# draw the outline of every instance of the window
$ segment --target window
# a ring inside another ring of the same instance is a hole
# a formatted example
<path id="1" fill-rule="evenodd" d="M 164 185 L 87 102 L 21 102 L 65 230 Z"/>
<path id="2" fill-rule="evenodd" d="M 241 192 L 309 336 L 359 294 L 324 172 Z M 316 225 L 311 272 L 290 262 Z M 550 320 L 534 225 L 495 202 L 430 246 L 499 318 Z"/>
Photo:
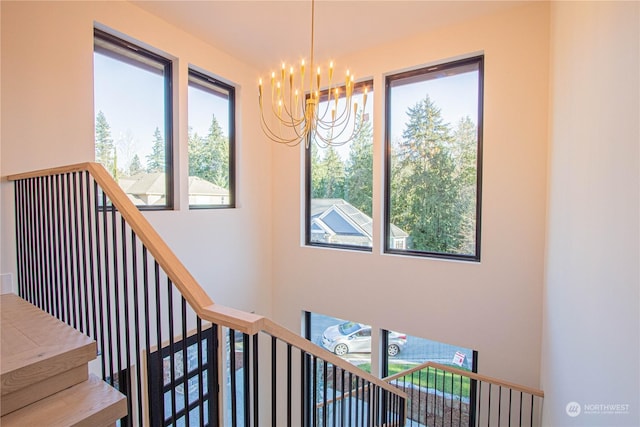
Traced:
<path id="1" fill-rule="evenodd" d="M 306 244 L 318 246 L 340 247 L 367 250 L 372 250 L 372 211 L 373 125 L 372 121 L 373 101 L 372 81 L 355 84 L 352 102 L 358 104 L 357 117 L 362 117 L 363 123 L 361 130 L 355 138 L 341 146 L 322 147 L 312 141 L 306 153 Z M 328 110 L 329 104 L 324 93 L 324 100 L 319 103 L 319 111 Z M 365 111 L 362 110 L 365 87 L 368 91 Z M 338 106 L 340 112 L 345 100 L 344 96 Z M 341 130 L 334 129 L 334 135 Z"/>
<path id="2" fill-rule="evenodd" d="M 194 70 L 189 70 L 188 98 L 189 126 L 188 148 L 189 154 L 189 204 L 191 208 L 234 207 L 235 167 L 235 119 L 235 89 L 231 86 L 218 81 L 214 78 Z"/>
<path id="3" fill-rule="evenodd" d="M 172 65 L 170 60 L 99 30 L 94 29 L 94 75 L 95 141 L 96 161 L 104 166 L 137 206 L 149 209 L 164 209 L 173 207 L 172 192 L 172 112 L 171 91 Z"/>
<path id="4" fill-rule="evenodd" d="M 411 374 L 403 376 L 390 383 L 406 392 L 409 400 L 407 415 L 412 424 L 423 425 L 468 425 L 475 425 L 468 421 L 475 419 L 476 398 L 475 381 L 457 374 L 446 373 L 432 367 L 415 370 L 418 366 L 426 362 L 432 362 L 465 371 L 477 372 L 477 351 L 392 331 L 382 330 L 382 344 L 387 350 L 382 357 L 382 376 L 387 377 L 411 370 Z M 439 406 L 433 403 L 444 396 L 448 397 L 439 402 L 449 401 L 448 409 L 439 412 Z"/>
<path id="5" fill-rule="evenodd" d="M 386 80 L 386 113 L 385 252 L 390 253 L 441 257 L 480 261 L 480 222 L 483 80 L 483 56 L 472 58 L 388 76 Z"/>
<path id="6" fill-rule="evenodd" d="M 311 312 L 304 312 L 305 319 L 304 330 L 304 334 L 305 338 L 337 355 L 356 366 L 370 373 L 371 371 L 371 326 L 368 325 Z"/>
<path id="7" fill-rule="evenodd" d="M 173 415 L 177 421 L 177 425 L 184 425 L 187 418 L 196 425 L 214 425 L 216 420 L 210 419 L 210 414 L 216 414 L 217 393 L 213 379 L 216 375 L 217 366 L 214 353 L 217 346 L 214 327 L 211 327 L 191 336 L 184 340 L 178 341 L 150 354 L 148 363 L 150 387 L 150 421 L 152 425 L 165 426 L 173 425 L 172 420 Z M 202 414 L 202 422 L 199 421 Z"/>

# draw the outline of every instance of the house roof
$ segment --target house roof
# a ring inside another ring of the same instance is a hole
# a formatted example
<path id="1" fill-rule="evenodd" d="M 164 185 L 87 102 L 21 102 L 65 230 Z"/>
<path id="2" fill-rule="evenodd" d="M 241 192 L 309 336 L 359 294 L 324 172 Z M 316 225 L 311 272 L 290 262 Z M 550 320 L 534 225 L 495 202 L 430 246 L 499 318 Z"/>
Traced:
<path id="1" fill-rule="evenodd" d="M 336 234 L 344 236 L 355 236 L 360 235 L 365 236 L 369 239 L 372 239 L 373 222 L 371 217 L 367 215 L 343 199 L 311 199 L 311 217 L 316 225 L 332 234 Z M 408 233 L 391 223 L 391 236 L 395 238 L 404 238 L 408 237 Z"/>

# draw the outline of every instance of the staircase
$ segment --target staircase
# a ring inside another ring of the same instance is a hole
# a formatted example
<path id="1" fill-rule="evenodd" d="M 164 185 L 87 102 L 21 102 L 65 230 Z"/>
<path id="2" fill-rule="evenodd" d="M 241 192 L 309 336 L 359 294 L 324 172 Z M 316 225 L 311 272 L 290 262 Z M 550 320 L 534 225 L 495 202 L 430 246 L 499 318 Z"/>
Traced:
<path id="1" fill-rule="evenodd" d="M 0 425 L 4 427 L 19 426 L 105 426 L 112 425 L 127 414 L 126 397 L 95 376 L 88 373 L 88 363 L 96 357 L 96 343 L 88 337 L 13 294 L 0 295 L 1 321 L 0 325 L 1 343 L 0 375 L 1 381 Z"/>

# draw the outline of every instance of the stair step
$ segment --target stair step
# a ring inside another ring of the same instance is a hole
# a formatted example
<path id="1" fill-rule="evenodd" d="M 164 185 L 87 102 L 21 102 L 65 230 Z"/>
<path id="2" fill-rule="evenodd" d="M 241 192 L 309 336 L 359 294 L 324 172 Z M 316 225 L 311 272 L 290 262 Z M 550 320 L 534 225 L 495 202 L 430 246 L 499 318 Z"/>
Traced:
<path id="1" fill-rule="evenodd" d="M 96 358 L 96 344 L 90 338 L 15 295 L 3 293 L 0 297 L 0 311 L 1 315 L 0 326 L 1 345 L 0 352 L 0 373 L 1 415 L 4 415 L 79 383 L 88 380 L 88 362 Z"/>
<path id="2" fill-rule="evenodd" d="M 0 423 L 3 427 L 46 426 L 50 427 L 75 426 L 110 426 L 127 414 L 127 408 L 126 397 L 111 387 L 94 375 L 90 375 L 88 380 L 11 413 L 0 418 Z"/>

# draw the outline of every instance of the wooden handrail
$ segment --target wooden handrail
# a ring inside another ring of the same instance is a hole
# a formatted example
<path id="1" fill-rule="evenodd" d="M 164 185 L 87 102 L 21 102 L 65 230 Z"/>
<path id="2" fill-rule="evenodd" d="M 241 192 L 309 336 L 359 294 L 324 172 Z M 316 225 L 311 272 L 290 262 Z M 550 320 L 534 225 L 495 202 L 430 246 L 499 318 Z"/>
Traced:
<path id="1" fill-rule="evenodd" d="M 390 382 L 406 376 L 429 367 L 476 380 L 507 388 L 543 398 L 545 393 L 542 390 L 536 389 L 505 381 L 492 377 L 479 374 L 473 372 L 467 371 L 430 361 L 428 361 L 405 371 L 383 378 L 383 381 L 391 383 Z"/>
<path id="2" fill-rule="evenodd" d="M 5 178 L 10 181 L 14 181 L 77 172 L 89 172 L 112 203 L 189 304 L 201 319 L 251 335 L 264 332 L 292 345 L 301 350 L 319 357 L 336 366 L 348 371 L 359 370 L 360 377 L 379 387 L 406 399 L 406 394 L 382 380 L 356 367 L 343 359 L 303 338 L 299 335 L 262 316 L 246 312 L 214 303 L 208 295 L 129 198 L 102 165 L 94 162 L 87 162 L 66 166 L 10 175 Z"/>

